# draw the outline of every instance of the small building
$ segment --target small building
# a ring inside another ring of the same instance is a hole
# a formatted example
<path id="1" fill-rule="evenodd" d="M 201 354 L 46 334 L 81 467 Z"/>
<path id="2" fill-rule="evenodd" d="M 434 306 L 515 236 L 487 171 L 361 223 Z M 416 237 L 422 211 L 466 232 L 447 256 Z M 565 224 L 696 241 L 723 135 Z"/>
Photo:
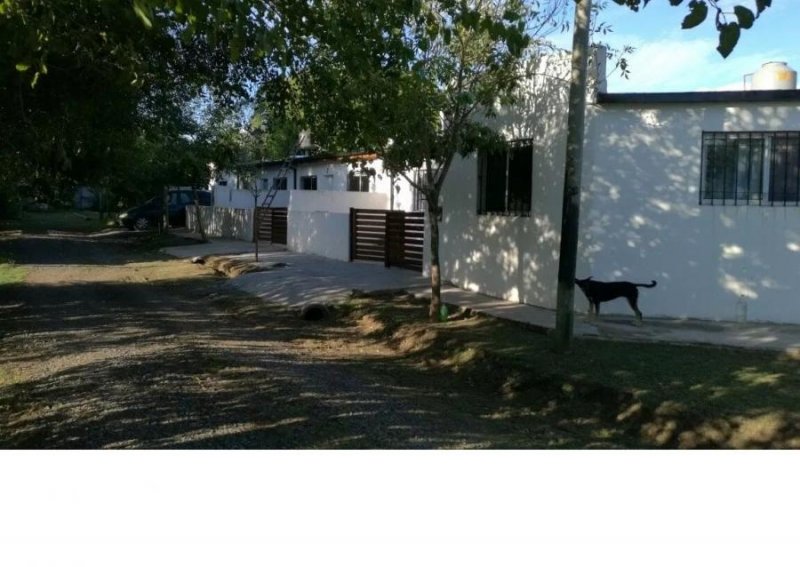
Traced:
<path id="1" fill-rule="evenodd" d="M 208 225 L 220 228 L 211 235 L 253 238 L 254 229 L 262 239 L 264 234 L 272 241 L 286 244 L 293 251 L 317 254 L 334 259 L 347 260 L 351 258 L 351 210 L 410 211 L 421 206 L 422 201 L 407 181 L 384 170 L 382 161 L 377 154 L 364 152 L 335 153 L 302 151 L 288 160 L 271 160 L 242 164 L 241 169 L 248 173 L 221 172 L 213 182 L 214 206 Z M 275 193 L 271 200 L 266 196 Z"/>
<path id="2" fill-rule="evenodd" d="M 646 316 L 691 317 L 716 320 L 734 320 L 738 305 L 745 301 L 749 319 L 800 324 L 800 302 L 794 300 L 800 288 L 800 95 L 793 80 L 779 84 L 761 80 L 756 91 L 608 94 L 601 80 L 589 95 L 584 152 L 578 275 L 608 281 L 659 282 L 657 287 L 642 294 L 640 305 Z M 567 84 L 553 73 L 537 75 L 519 106 L 501 110 L 495 123 L 509 140 L 507 150 L 493 154 L 479 153 L 455 160 L 444 188 L 441 251 L 443 277 L 459 286 L 501 298 L 555 309 L 566 137 Z M 623 300 L 603 305 L 604 312 L 631 313 Z M 589 306 L 580 292 L 576 291 L 576 307 L 583 311 Z"/>

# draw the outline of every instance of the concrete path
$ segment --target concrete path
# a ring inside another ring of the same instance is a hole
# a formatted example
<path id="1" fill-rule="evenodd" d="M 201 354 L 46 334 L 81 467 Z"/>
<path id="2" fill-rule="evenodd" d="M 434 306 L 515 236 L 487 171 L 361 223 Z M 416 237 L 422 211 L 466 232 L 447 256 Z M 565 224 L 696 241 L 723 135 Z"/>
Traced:
<path id="1" fill-rule="evenodd" d="M 313 302 L 333 303 L 347 299 L 353 290 L 369 291 L 404 289 L 421 296 L 429 295 L 429 279 L 418 273 L 396 268 L 388 269 L 377 263 L 337 261 L 313 255 L 290 252 L 282 246 L 262 245 L 259 262 L 267 271 L 242 275 L 230 281 L 230 285 L 268 301 L 294 307 Z M 782 351 L 800 355 L 800 326 L 763 323 L 742 324 L 699 320 L 647 318 L 642 326 L 635 326 L 633 316 L 607 315 L 598 320 L 588 320 L 585 315 L 576 314 L 575 335 L 580 336 L 641 342 L 663 342 L 685 344 L 703 344 Z M 443 299 L 446 303 L 470 308 L 486 315 L 514 321 L 545 332 L 555 327 L 555 312 L 549 309 L 506 301 L 451 286 L 443 288 Z M 211 254 L 224 254 L 240 259 L 254 261 L 253 244 L 239 241 L 215 240 L 206 244 L 167 248 L 162 251 L 177 257 L 190 257 Z"/>

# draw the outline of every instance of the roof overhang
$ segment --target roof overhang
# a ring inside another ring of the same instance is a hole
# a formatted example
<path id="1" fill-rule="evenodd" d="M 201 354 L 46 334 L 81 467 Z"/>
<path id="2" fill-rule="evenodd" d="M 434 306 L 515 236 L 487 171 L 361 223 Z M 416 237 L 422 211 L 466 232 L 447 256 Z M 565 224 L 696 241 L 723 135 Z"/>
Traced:
<path id="1" fill-rule="evenodd" d="M 718 91 L 684 92 L 642 93 L 598 93 L 597 100 L 598 105 L 627 104 L 696 104 L 719 103 L 800 103 L 800 90 L 744 90 L 740 91 Z"/>

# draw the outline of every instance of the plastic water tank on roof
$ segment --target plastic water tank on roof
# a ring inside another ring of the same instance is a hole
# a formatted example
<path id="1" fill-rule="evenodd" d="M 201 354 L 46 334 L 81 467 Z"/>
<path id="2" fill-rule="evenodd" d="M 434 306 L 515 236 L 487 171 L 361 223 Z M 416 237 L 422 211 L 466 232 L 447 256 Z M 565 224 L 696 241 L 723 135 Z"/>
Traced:
<path id="1" fill-rule="evenodd" d="M 752 81 L 752 89 L 757 90 L 793 90 L 797 88 L 797 72 L 790 67 L 786 62 L 769 62 L 762 65 L 760 69 L 753 74 Z"/>

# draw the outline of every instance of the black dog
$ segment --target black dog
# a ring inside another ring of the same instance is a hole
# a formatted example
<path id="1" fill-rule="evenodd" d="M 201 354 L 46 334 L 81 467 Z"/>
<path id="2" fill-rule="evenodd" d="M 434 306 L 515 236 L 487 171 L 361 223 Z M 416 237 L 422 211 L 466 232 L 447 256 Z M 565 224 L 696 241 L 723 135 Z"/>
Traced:
<path id="1" fill-rule="evenodd" d="M 654 280 L 649 284 L 643 284 L 628 282 L 609 282 L 593 281 L 591 277 L 584 279 L 575 279 L 575 284 L 582 290 L 590 304 L 589 315 L 599 316 L 600 303 L 623 297 L 627 300 L 630 306 L 636 314 L 637 321 L 641 322 L 642 318 L 642 314 L 637 305 L 638 299 L 638 287 L 652 288 L 656 286 L 656 281 Z"/>

